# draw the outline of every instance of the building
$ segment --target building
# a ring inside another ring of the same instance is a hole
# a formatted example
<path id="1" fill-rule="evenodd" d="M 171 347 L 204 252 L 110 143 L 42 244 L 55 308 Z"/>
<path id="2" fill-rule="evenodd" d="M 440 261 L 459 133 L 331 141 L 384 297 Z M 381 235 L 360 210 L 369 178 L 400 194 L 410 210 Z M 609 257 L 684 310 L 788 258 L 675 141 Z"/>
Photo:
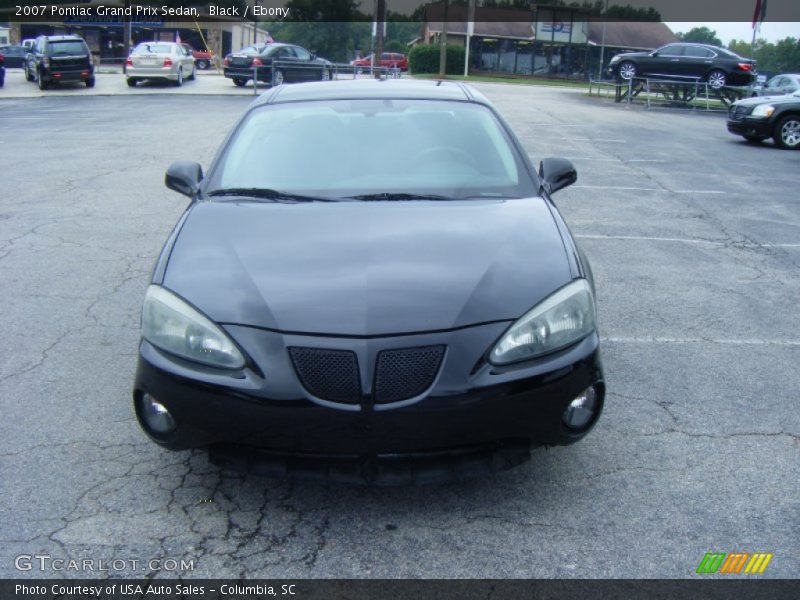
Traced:
<path id="1" fill-rule="evenodd" d="M 598 77 L 601 53 L 605 67 L 614 55 L 624 51 L 650 50 L 678 40 L 676 36 L 663 22 L 605 22 L 583 10 L 560 7 L 534 6 L 529 10 L 476 7 L 474 31 L 470 38 L 469 66 L 471 72 L 497 73 L 574 78 Z M 448 43 L 464 45 L 467 31 L 467 7 L 451 5 L 448 9 L 446 31 Z M 427 5 L 419 43 L 438 43 L 442 35 L 443 6 L 439 4 Z"/>

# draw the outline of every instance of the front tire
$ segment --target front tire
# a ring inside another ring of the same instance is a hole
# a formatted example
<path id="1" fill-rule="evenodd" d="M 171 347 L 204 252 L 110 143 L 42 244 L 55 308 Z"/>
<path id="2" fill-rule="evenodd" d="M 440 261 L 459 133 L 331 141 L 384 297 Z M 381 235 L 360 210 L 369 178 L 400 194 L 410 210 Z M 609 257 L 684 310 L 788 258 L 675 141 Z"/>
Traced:
<path id="1" fill-rule="evenodd" d="M 25 76 L 27 81 L 30 82 L 34 82 L 36 79 L 35 75 L 32 74 L 29 69 L 27 65 L 26 64 L 25 72 Z"/>
<path id="2" fill-rule="evenodd" d="M 190 76 L 186 79 L 189 80 L 194 81 L 196 78 L 196 68 L 193 66 Z"/>
<path id="3" fill-rule="evenodd" d="M 776 125 L 773 136 L 773 139 L 777 146 L 784 149 L 796 149 L 800 148 L 800 115 L 787 115 L 780 119 Z"/>
<path id="4" fill-rule="evenodd" d="M 234 78 L 233 81 L 234 85 L 238 87 L 243 87 L 247 84 L 247 80 L 238 78 Z"/>
<path id="5" fill-rule="evenodd" d="M 45 90 L 48 88 L 48 84 L 45 80 L 41 72 L 42 71 L 37 71 L 36 80 L 38 86 L 40 90 Z"/>
<path id="6" fill-rule="evenodd" d="M 183 72 L 182 68 L 179 68 L 178 71 L 177 75 L 177 79 L 175 82 L 175 87 L 179 87 L 183 85 L 184 76 L 183 78 Z"/>
<path id="7" fill-rule="evenodd" d="M 136 87 L 136 86 L 138 82 L 139 81 L 134 78 L 128 78 L 127 81 L 127 85 L 132 88 Z"/>
<path id="8" fill-rule="evenodd" d="M 708 74 L 706 79 L 709 86 L 713 89 L 717 90 L 721 89 L 725 87 L 727 83 L 727 77 L 726 73 L 720 70 L 713 70 Z"/>
<path id="9" fill-rule="evenodd" d="M 331 79 L 331 74 L 329 70 L 327 69 L 323 69 L 321 73 L 321 81 L 330 81 Z"/>
<path id="10" fill-rule="evenodd" d="M 618 72 L 621 79 L 626 80 L 630 80 L 636 77 L 638 73 L 638 70 L 634 62 L 629 61 L 624 61 L 619 65 Z"/>
<path id="11" fill-rule="evenodd" d="M 206 60 L 198 60 L 196 64 L 197 68 L 201 70 L 205 70 L 209 69 L 210 66 L 210 62 Z"/>
<path id="12" fill-rule="evenodd" d="M 284 72 L 280 69 L 274 69 L 272 75 L 271 86 L 275 87 L 284 84 Z"/>

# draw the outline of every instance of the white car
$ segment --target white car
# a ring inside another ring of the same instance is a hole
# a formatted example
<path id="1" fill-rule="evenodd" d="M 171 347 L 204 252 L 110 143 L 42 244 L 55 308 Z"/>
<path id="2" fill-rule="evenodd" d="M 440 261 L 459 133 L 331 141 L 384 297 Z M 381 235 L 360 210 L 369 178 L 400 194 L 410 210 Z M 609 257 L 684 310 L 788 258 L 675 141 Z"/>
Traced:
<path id="1" fill-rule="evenodd" d="M 130 87 L 134 87 L 142 80 L 159 79 L 172 81 L 176 86 L 181 86 L 185 80 L 194 80 L 196 73 L 195 60 L 191 52 L 180 44 L 171 42 L 142 42 L 135 47 L 126 61 L 125 73 L 127 78 L 127 83 Z"/>

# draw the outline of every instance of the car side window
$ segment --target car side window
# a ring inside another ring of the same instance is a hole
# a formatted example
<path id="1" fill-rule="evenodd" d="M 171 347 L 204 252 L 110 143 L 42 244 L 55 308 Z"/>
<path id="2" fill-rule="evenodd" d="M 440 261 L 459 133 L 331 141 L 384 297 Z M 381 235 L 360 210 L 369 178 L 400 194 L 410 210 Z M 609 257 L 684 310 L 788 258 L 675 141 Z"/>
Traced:
<path id="1" fill-rule="evenodd" d="M 689 57 L 698 58 L 714 58 L 714 53 L 706 48 L 689 46 L 685 48 L 685 56 Z"/>
<path id="2" fill-rule="evenodd" d="M 678 44 L 672 44 L 665 46 L 659 50 L 659 55 L 668 56 L 683 56 L 685 47 Z"/>
<path id="3" fill-rule="evenodd" d="M 297 57 L 301 60 L 310 60 L 311 56 L 310 52 L 309 52 L 304 49 L 300 47 L 296 47 L 292 49 Z"/>

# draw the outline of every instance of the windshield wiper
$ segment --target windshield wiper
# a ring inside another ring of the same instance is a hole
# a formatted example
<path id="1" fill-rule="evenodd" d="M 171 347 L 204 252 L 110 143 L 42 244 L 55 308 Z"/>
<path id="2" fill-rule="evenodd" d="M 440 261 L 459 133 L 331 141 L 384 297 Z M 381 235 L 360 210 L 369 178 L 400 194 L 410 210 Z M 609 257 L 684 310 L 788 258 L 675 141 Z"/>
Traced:
<path id="1" fill-rule="evenodd" d="M 245 197 L 269 200 L 291 202 L 332 202 L 337 201 L 334 199 L 315 196 L 306 196 L 265 188 L 221 188 L 209 192 L 208 196 L 230 196 Z"/>
<path id="2" fill-rule="evenodd" d="M 348 196 L 347 198 L 366 201 L 375 200 L 396 200 L 400 201 L 409 200 L 453 200 L 454 198 L 441 195 L 431 194 L 392 193 L 386 192 L 381 193 L 367 194 L 360 195 Z"/>

